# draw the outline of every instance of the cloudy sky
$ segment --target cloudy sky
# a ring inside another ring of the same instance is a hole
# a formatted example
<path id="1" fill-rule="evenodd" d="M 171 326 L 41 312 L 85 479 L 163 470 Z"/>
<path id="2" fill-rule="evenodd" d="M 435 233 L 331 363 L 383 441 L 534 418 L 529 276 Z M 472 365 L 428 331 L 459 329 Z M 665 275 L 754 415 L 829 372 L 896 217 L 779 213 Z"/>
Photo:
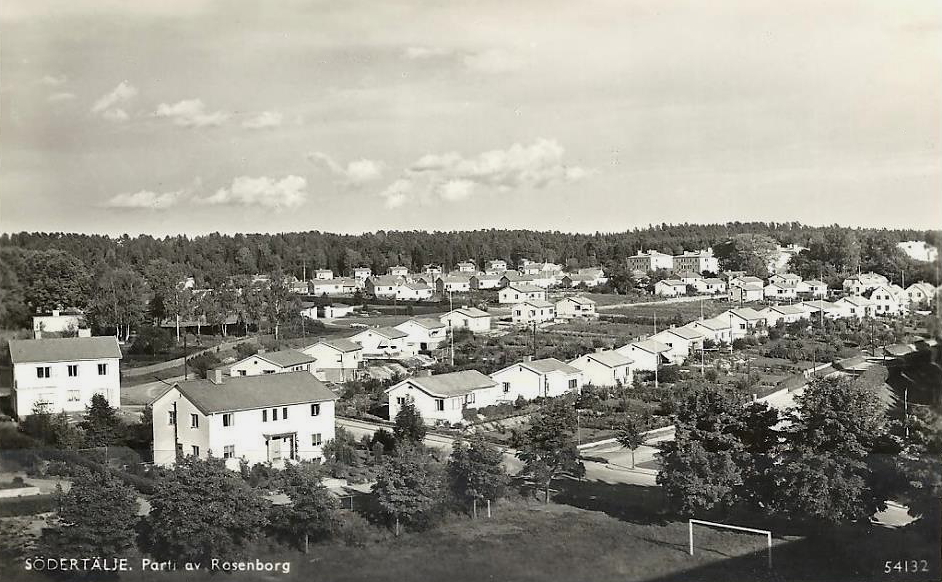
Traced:
<path id="1" fill-rule="evenodd" d="M 942 221 L 942 2 L 926 1 L 556 1 L 400 1 L 4 0 L 0 5 L 0 230 L 177 233 L 316 230 L 357 232 L 380 229 L 452 229 L 517 227 L 569 231 L 615 231 L 655 223 L 763 220 L 938 229 Z"/>

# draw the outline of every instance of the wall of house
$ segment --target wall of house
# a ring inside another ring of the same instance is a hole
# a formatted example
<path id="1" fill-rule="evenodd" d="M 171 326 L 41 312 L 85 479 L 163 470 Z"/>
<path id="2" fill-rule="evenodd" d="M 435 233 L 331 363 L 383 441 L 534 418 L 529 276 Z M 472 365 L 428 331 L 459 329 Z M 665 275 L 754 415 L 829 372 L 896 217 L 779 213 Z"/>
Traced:
<path id="1" fill-rule="evenodd" d="M 349 338 L 363 347 L 363 356 L 393 356 L 403 354 L 415 354 L 407 349 L 405 338 L 399 338 L 391 340 L 372 331 L 367 331 Z"/>
<path id="2" fill-rule="evenodd" d="M 316 359 L 312 367 L 313 374 L 320 379 L 330 381 L 345 381 L 353 379 L 356 370 L 360 368 L 362 360 L 362 351 L 342 352 L 321 344 L 315 344 L 300 351 Z"/>
<path id="3" fill-rule="evenodd" d="M 492 379 L 497 382 L 501 401 L 513 402 L 520 396 L 529 400 L 545 395 L 544 386 L 544 377 L 520 365 L 516 365 L 490 375 Z M 508 383 L 509 387 L 505 389 L 504 383 Z"/>
<path id="4" fill-rule="evenodd" d="M 440 317 L 440 319 L 446 326 L 450 324 L 452 328 L 457 329 L 467 328 L 473 333 L 490 331 L 491 317 L 480 317 L 472 318 L 457 314 L 451 314 Z"/>
<path id="5" fill-rule="evenodd" d="M 31 414 L 34 405 L 38 402 L 48 402 L 50 411 L 83 412 L 95 394 L 100 393 L 106 398 L 112 407 L 120 407 L 120 382 L 119 361 L 116 357 L 107 359 L 64 362 L 16 363 L 13 372 L 14 389 L 12 401 L 15 414 L 20 417 Z M 36 371 L 38 367 L 50 367 L 50 378 L 39 378 Z M 68 365 L 78 365 L 78 375 L 72 378 L 68 375 Z M 106 364 L 106 374 L 98 375 L 98 363 Z"/>
<path id="6" fill-rule="evenodd" d="M 569 364 L 577 368 L 582 371 L 582 382 L 585 384 L 591 384 L 595 386 L 616 386 L 619 380 L 625 385 L 630 385 L 632 378 L 630 368 L 628 365 L 611 368 L 591 359 L 587 356 L 582 356 Z"/>
<path id="7" fill-rule="evenodd" d="M 444 410 L 440 411 L 436 409 L 436 397 L 431 396 L 407 382 L 390 390 L 388 394 L 389 402 L 389 419 L 394 420 L 401 407 L 396 398 L 411 398 L 416 409 L 425 421 L 432 423 L 439 421 L 454 423 L 462 421 L 463 398 L 459 397 L 442 398 L 444 405 Z"/>
<path id="8" fill-rule="evenodd" d="M 156 400 L 152 406 L 153 411 L 154 463 L 163 466 L 171 465 L 175 462 L 176 456 L 174 442 L 174 425 L 169 422 L 170 412 L 174 410 L 174 401 L 177 405 L 177 441 L 181 445 L 183 454 L 187 455 L 192 454 L 192 449 L 194 445 L 199 447 L 201 458 L 206 458 L 210 447 L 209 440 L 209 424 L 205 415 L 175 389 L 171 390 Z M 199 428 L 191 428 L 191 414 L 196 414 L 199 419 Z M 223 451 L 219 451 L 220 457 Z"/>
<path id="9" fill-rule="evenodd" d="M 287 371 L 282 367 L 257 357 L 252 357 L 244 361 L 238 362 L 230 367 L 230 376 L 254 376 L 269 373 L 279 373 Z"/>

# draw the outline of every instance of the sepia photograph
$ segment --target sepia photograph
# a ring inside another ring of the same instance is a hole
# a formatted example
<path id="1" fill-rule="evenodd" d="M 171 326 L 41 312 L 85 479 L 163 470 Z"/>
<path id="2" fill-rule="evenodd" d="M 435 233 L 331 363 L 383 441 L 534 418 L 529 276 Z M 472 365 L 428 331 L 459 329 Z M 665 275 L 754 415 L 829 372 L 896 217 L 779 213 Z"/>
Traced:
<path id="1" fill-rule="evenodd" d="M 1 0 L 0 5 L 0 582 L 486 582 L 938 582 L 942 577 L 942 7 L 940 0 L 373 0 Z"/>

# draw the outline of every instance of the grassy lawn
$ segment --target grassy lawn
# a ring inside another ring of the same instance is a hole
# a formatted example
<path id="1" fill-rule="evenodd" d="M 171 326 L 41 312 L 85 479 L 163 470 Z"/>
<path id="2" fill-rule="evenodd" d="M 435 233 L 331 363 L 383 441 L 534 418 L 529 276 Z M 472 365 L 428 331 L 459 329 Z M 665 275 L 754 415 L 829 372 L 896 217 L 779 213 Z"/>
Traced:
<path id="1" fill-rule="evenodd" d="M 704 318 L 711 318 L 732 307 L 730 303 L 724 300 L 714 299 L 705 299 L 701 301 L 694 301 L 671 303 L 666 303 L 655 305 L 626 306 L 607 310 L 605 314 L 624 315 L 634 318 L 653 321 L 654 314 L 657 314 L 658 321 L 666 326 L 671 323 L 685 324 L 700 318 L 702 302 Z"/>

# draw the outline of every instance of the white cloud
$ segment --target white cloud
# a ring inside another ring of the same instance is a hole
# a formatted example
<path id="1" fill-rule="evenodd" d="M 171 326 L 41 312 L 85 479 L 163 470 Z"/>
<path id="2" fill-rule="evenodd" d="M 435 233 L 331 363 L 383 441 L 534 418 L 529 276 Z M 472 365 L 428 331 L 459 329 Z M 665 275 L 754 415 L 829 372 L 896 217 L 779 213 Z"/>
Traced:
<path id="1" fill-rule="evenodd" d="M 41 80 L 43 84 L 50 86 L 59 86 L 67 82 L 67 76 L 65 75 L 56 76 L 52 75 L 45 75 Z"/>
<path id="2" fill-rule="evenodd" d="M 492 150 L 467 158 L 456 152 L 424 155 L 405 170 L 404 175 L 380 193 L 389 207 L 398 207 L 410 202 L 428 203 L 438 199 L 449 201 L 457 201 L 469 198 L 480 188 L 506 192 L 521 188 L 540 189 L 554 184 L 577 181 L 589 175 L 589 171 L 581 167 L 565 165 L 563 161 L 564 149 L 556 140 L 540 139 L 528 145 L 515 144 L 504 150 Z"/>
<path id="3" fill-rule="evenodd" d="M 119 122 L 123 122 L 128 120 L 129 116 L 126 111 L 120 108 L 115 108 L 106 110 L 102 113 L 102 117 L 110 121 Z"/>
<path id="4" fill-rule="evenodd" d="M 500 49 L 491 49 L 485 51 L 466 55 L 463 59 L 464 64 L 469 68 L 473 70 L 488 73 L 503 73 L 513 71 L 519 69 L 525 64 L 522 58 L 510 52 Z"/>
<path id="5" fill-rule="evenodd" d="M 91 110 L 91 113 L 100 114 L 111 120 L 126 120 L 128 116 L 123 110 L 114 106 L 127 102 L 138 94 L 138 90 L 126 81 L 122 81 L 115 89 L 99 98 L 94 104 Z M 112 109 L 117 110 L 109 114 Z"/>
<path id="6" fill-rule="evenodd" d="M 283 121 L 283 116 L 280 112 L 272 111 L 263 111 L 255 117 L 243 121 L 242 126 L 243 128 L 252 129 L 263 129 L 276 127 L 281 125 Z"/>
<path id="7" fill-rule="evenodd" d="M 405 48 L 404 55 L 410 59 L 427 59 L 429 58 L 445 56 L 451 53 L 450 49 L 419 46 Z"/>
<path id="8" fill-rule="evenodd" d="M 69 92 L 59 92 L 48 95 L 47 101 L 51 103 L 58 102 L 67 101 L 76 99 L 76 94 Z"/>
<path id="9" fill-rule="evenodd" d="M 143 190 L 133 193 L 122 193 L 114 196 L 105 202 L 104 206 L 110 208 L 137 209 L 150 209 L 163 210 L 176 205 L 177 203 L 181 201 L 185 194 L 184 190 L 160 193 L 148 190 Z"/>
<path id="10" fill-rule="evenodd" d="M 332 173 L 337 176 L 342 184 L 354 186 L 362 185 L 376 180 L 382 177 L 385 166 L 384 162 L 365 159 L 354 160 L 343 166 L 327 154 L 320 152 L 312 152 L 307 155 L 308 159 L 325 167 Z"/>
<path id="11" fill-rule="evenodd" d="M 229 115 L 223 111 L 207 112 L 204 103 L 199 99 L 181 100 L 173 105 L 161 103 L 155 112 L 155 116 L 171 119 L 175 125 L 183 127 L 197 128 L 215 126 L 219 126 L 227 120 Z"/>
<path id="12" fill-rule="evenodd" d="M 295 208 L 303 205 L 307 198 L 307 181 L 302 177 L 290 175 L 278 181 L 268 177 L 253 178 L 246 176 L 241 176 L 234 179 L 230 187 L 220 189 L 214 194 L 206 198 L 196 199 L 199 203 L 211 205 L 223 205 L 256 206 L 275 209 L 286 208 Z"/>

